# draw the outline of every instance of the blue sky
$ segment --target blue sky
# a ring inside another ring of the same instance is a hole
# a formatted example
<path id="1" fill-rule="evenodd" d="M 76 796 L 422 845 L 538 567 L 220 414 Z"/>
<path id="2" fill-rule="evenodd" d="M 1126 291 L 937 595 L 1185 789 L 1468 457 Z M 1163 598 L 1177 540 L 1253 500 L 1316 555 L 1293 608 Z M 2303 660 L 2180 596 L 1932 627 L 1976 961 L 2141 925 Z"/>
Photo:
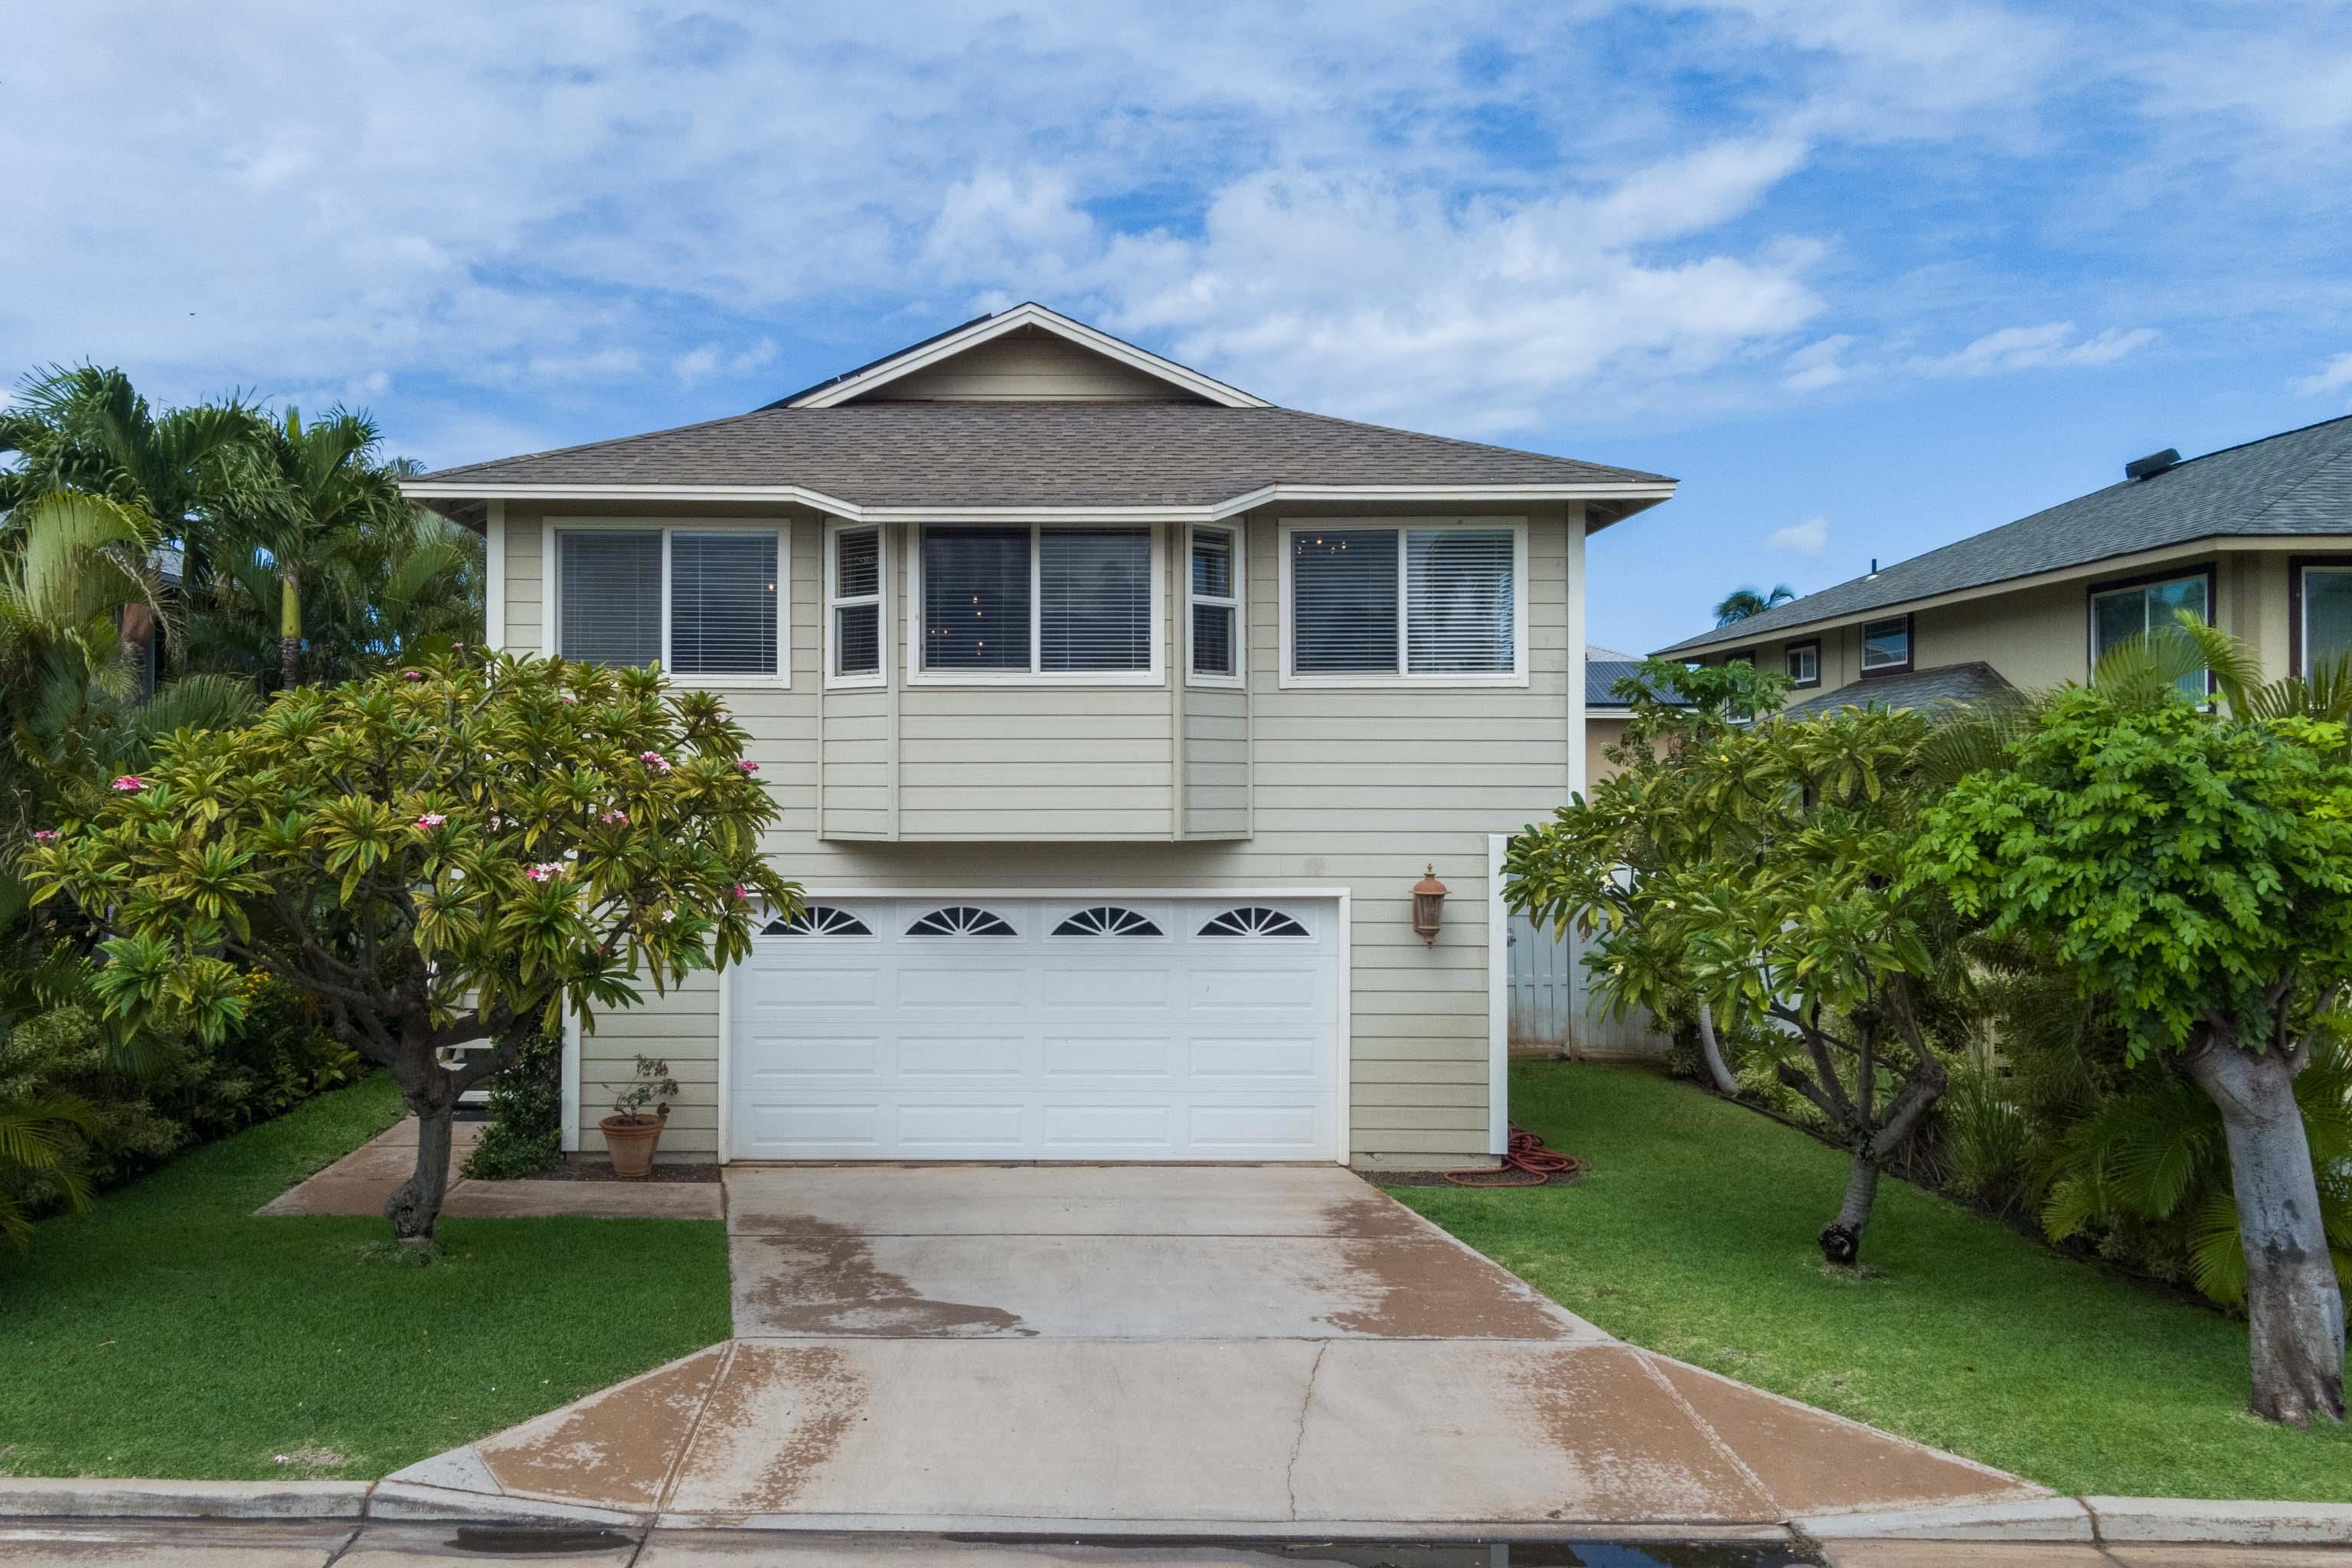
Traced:
<path id="1" fill-rule="evenodd" d="M 1590 605 L 1596 641 L 1653 647 L 1703 627 L 1706 605 L 1739 583 L 1812 589 L 2108 482 L 2127 458 L 2170 445 L 2191 454 L 2352 410 L 2352 10 L 2333 5 L 1478 4 L 768 5 L 156 6 L 83 3 L 15 10 L 0 142 L 11 216 L 0 227 L 0 367 L 84 359 L 121 365 L 167 401 L 246 387 L 272 399 L 372 407 L 396 449 L 436 465 L 588 440 L 740 411 L 984 310 L 1034 297 L 1285 404 L 1673 473 L 1682 495 L 1596 540 Z"/>

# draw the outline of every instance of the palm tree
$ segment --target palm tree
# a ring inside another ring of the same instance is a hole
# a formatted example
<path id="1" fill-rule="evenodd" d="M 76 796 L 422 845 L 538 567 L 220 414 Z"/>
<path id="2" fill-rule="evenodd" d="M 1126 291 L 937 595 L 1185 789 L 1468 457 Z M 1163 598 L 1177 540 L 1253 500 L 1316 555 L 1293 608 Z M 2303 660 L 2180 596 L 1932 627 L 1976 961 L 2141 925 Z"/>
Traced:
<path id="1" fill-rule="evenodd" d="M 351 542 L 409 515 L 393 469 L 377 460 L 382 437 L 377 425 L 366 416 L 337 407 L 306 427 L 299 409 L 290 406 L 228 466 L 228 480 L 221 509 L 221 531 L 235 544 L 236 572 L 258 564 L 275 577 L 278 588 L 278 661 L 280 684 L 288 689 L 301 684 L 305 637 L 304 584 L 328 577 L 337 556 Z"/>
<path id="2" fill-rule="evenodd" d="M 0 509 L 13 511 L 46 494 L 74 492 L 145 514 L 156 524 L 151 549 L 178 549 L 182 580 L 192 587 L 203 583 L 209 565 L 208 506 L 218 493 L 225 468 L 266 426 L 242 398 L 154 412 L 120 369 L 53 365 L 25 377 L 12 405 L 0 415 L 0 451 L 18 454 L 15 469 L 0 471 Z M 151 598 L 128 598 L 121 604 L 121 637 L 143 668 L 159 620 L 160 606 Z"/>
<path id="3" fill-rule="evenodd" d="M 1745 586 L 1733 590 L 1716 605 L 1713 611 L 1717 626 L 1726 626 L 1747 619 L 1792 601 L 1798 596 L 1793 588 L 1784 583 L 1774 586 L 1768 595 L 1754 588 Z"/>

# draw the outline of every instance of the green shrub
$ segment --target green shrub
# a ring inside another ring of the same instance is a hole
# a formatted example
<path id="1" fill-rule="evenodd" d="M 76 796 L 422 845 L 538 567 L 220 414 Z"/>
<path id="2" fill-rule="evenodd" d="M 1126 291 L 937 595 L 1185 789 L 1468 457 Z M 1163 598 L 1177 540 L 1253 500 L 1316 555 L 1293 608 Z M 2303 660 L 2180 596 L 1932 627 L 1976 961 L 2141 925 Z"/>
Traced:
<path id="1" fill-rule="evenodd" d="M 530 1177 L 562 1160 L 561 1041 L 554 1037 L 535 1033 L 524 1039 L 517 1065 L 489 1082 L 491 1121 L 461 1170 L 464 1176 L 489 1181 Z"/>

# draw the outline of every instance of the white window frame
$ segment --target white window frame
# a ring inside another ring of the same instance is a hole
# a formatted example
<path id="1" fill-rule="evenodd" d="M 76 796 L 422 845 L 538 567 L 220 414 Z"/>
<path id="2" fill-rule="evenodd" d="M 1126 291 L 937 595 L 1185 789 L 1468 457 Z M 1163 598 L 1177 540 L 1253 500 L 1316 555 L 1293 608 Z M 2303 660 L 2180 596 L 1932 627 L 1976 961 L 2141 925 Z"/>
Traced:
<path id="1" fill-rule="evenodd" d="M 1910 612 L 1880 617 L 1862 623 L 1857 632 L 1858 668 L 1864 677 L 1909 673 L 1916 668 L 1916 619 Z M 1898 621 L 1903 624 L 1904 657 L 1899 662 L 1888 661 L 1874 665 L 1870 661 L 1869 641 L 1872 627 L 1885 626 Z"/>
<path id="2" fill-rule="evenodd" d="M 1189 525 L 1185 531 L 1181 566 L 1184 587 L 1182 624 L 1183 660 L 1188 686 L 1232 689 L 1246 686 L 1247 640 L 1245 572 L 1245 526 L 1238 521 L 1228 524 Z M 1234 665 L 1232 674 L 1202 673 L 1194 668 L 1192 643 L 1193 605 L 1192 557 L 1193 536 L 1202 531 L 1222 532 L 1230 540 L 1232 591 L 1230 600 L 1201 595 L 1198 603 L 1231 608 L 1233 616 L 1232 647 Z"/>
<path id="3" fill-rule="evenodd" d="M 997 527 L 990 524 L 919 524 L 906 551 L 909 611 L 907 616 L 906 683 L 937 687 L 1022 685 L 1050 687 L 1113 686 L 1160 686 L 1165 684 L 1167 604 L 1166 529 L 1161 524 L 1137 524 L 1108 520 L 1030 524 L 1030 586 L 1029 668 L 1025 669 L 932 671 L 925 668 L 921 645 L 927 613 L 923 579 L 923 534 L 933 529 L 953 530 L 963 526 Z M 1042 622 L 1041 542 L 1043 533 L 1061 529 L 1089 529 L 1145 527 L 1149 534 L 1150 586 L 1150 667 L 1140 670 L 1045 670 L 1041 668 Z"/>
<path id="4" fill-rule="evenodd" d="M 657 532 L 662 536 L 661 612 L 661 670 L 673 685 L 701 689 L 789 688 L 792 683 L 790 619 L 793 525 L 790 520 L 749 521 L 740 518 L 549 517 L 543 523 L 541 653 L 551 658 L 559 652 L 561 633 L 561 535 L 567 533 L 608 532 Z M 671 668 L 672 624 L 671 542 L 676 533 L 772 532 L 777 541 L 777 668 L 774 674 L 681 673 Z"/>
<path id="5" fill-rule="evenodd" d="M 1386 517 L 1283 520 L 1278 527 L 1280 645 L 1278 683 L 1281 688 L 1326 687 L 1400 688 L 1424 687 L 1528 687 L 1530 683 L 1528 644 L 1528 520 L 1523 516 L 1488 517 Z M 1410 641 L 1408 579 L 1409 553 L 1402 535 L 1409 531 L 1450 529 L 1490 531 L 1507 527 L 1513 537 L 1513 669 L 1507 672 L 1409 672 Z M 1299 672 L 1295 667 L 1293 556 L 1292 537 L 1302 531 L 1386 529 L 1398 532 L 1398 646 L 1396 671 Z"/>
<path id="6" fill-rule="evenodd" d="M 890 679 L 889 657 L 893 640 L 890 631 L 890 528 L 887 525 L 835 519 L 826 523 L 823 567 L 824 598 L 823 664 L 824 687 L 829 689 L 887 687 Z M 852 674 L 837 673 L 837 609 L 870 603 L 877 606 L 877 659 L 876 671 Z M 877 575 L 876 595 L 846 597 L 838 596 L 838 542 L 842 532 L 871 529 L 877 535 Z"/>

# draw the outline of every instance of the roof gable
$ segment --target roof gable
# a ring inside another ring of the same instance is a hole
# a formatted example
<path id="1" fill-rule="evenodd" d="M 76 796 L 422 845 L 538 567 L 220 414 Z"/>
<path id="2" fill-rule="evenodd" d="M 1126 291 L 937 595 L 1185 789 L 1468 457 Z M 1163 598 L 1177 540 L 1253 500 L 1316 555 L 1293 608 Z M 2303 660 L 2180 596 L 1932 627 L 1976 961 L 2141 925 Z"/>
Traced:
<path id="1" fill-rule="evenodd" d="M 822 409 L 870 401 L 1183 401 L 1233 408 L 1268 407 L 1263 400 L 1031 301 L 964 324 L 771 405 L 773 408 Z"/>

